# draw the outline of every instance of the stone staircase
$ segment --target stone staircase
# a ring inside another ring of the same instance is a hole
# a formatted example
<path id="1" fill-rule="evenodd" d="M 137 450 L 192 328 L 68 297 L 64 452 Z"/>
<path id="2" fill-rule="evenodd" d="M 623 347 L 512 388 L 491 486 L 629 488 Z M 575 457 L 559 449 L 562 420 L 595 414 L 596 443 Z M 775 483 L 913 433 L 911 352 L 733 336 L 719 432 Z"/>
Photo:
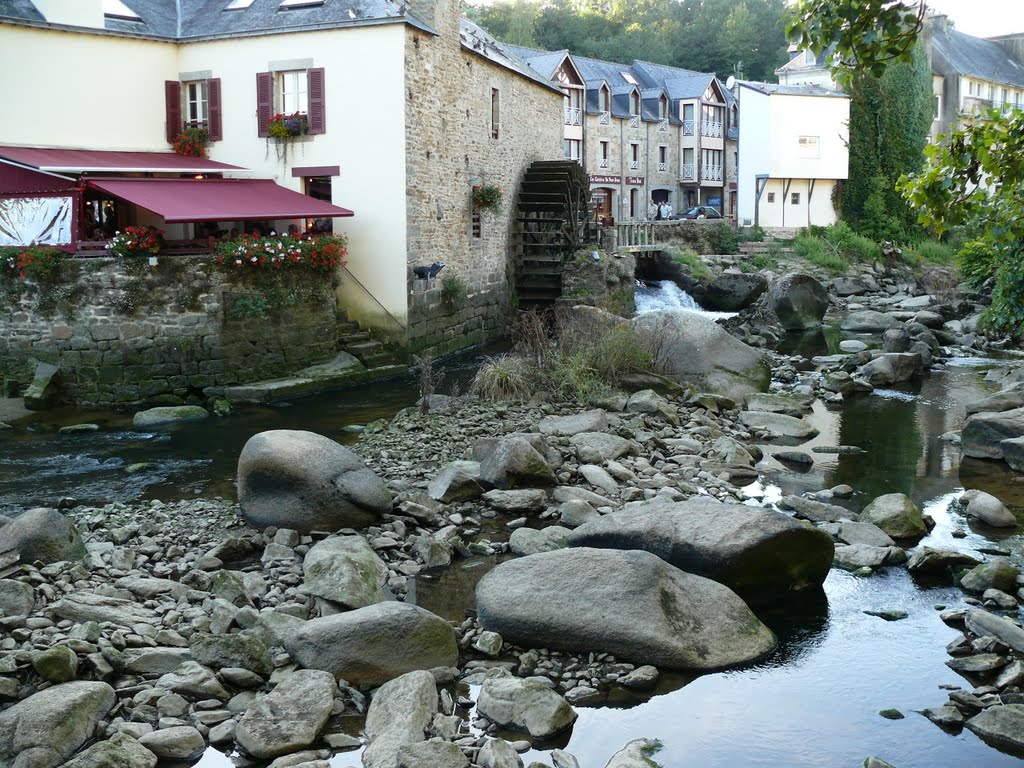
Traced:
<path id="1" fill-rule="evenodd" d="M 780 256 L 792 256 L 794 252 L 792 248 L 788 245 L 784 246 L 777 242 L 770 240 L 766 240 L 761 242 L 741 242 L 739 246 L 740 254 L 747 257 L 760 254 L 765 254 L 771 251 Z"/>
<path id="2" fill-rule="evenodd" d="M 337 350 L 349 353 L 360 361 L 368 370 L 389 366 L 399 365 L 400 361 L 378 341 L 371 338 L 370 333 L 362 329 L 356 321 L 345 321 L 338 324 L 336 330 Z"/>

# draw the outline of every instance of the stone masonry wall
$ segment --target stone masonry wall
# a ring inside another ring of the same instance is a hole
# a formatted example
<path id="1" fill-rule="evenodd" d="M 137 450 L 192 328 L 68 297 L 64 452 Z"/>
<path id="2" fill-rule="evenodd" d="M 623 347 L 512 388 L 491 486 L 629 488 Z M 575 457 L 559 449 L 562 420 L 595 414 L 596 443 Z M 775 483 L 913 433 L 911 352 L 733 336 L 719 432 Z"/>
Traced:
<path id="1" fill-rule="evenodd" d="M 62 286 L 63 295 L 75 297 L 54 312 L 40 313 L 38 296 L 24 294 L 12 304 L 0 307 L 0 380 L 23 387 L 30 381 L 37 361 L 59 365 L 65 399 L 73 405 L 114 407 L 198 402 L 223 393 L 223 387 L 286 375 L 329 358 L 335 353 L 335 308 L 332 294 L 321 306 L 298 306 L 273 317 L 234 319 L 224 307 L 246 290 L 232 285 L 202 257 L 177 260 L 175 268 L 185 275 L 183 279 L 163 280 L 156 274 L 139 279 L 122 272 L 114 259 L 93 259 L 78 266 L 75 284 Z"/>
<path id="2" fill-rule="evenodd" d="M 409 27 L 406 44 L 406 123 L 410 349 L 444 355 L 503 334 L 510 311 L 509 277 L 511 272 L 515 198 L 522 175 L 533 160 L 562 158 L 562 95 L 460 47 L 457 0 L 435 0 L 433 16 L 437 37 Z M 499 210 L 481 212 L 481 237 L 473 237 L 471 187 L 484 183 L 499 184 L 505 193 Z M 455 305 L 441 298 L 443 280 L 455 277 L 464 285 L 469 296 Z M 411 267 L 430 264 L 442 260 L 447 266 L 435 280 L 414 279 Z M 499 91 L 500 129 L 498 139 L 491 138 L 491 88 Z"/>

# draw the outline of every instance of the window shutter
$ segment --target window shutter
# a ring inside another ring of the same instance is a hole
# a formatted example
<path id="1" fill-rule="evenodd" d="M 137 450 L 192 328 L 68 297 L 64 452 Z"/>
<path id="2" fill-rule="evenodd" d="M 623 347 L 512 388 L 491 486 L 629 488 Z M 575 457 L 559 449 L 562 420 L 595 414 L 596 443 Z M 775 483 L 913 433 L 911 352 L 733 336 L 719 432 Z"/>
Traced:
<path id="1" fill-rule="evenodd" d="M 273 75 L 270 71 L 256 74 L 257 82 L 257 112 L 258 136 L 265 137 L 269 136 L 268 124 L 273 116 Z"/>
<path id="2" fill-rule="evenodd" d="M 326 130 L 325 97 L 325 81 L 324 68 L 312 68 L 307 71 L 308 81 L 307 85 L 309 110 L 308 119 L 308 134 L 324 134 Z"/>
<path id="3" fill-rule="evenodd" d="M 168 143 L 172 143 L 181 131 L 182 127 L 181 110 L 181 87 L 179 81 L 165 81 L 166 138 Z"/>
<path id="4" fill-rule="evenodd" d="M 223 139 L 222 128 L 221 87 L 221 82 L 220 78 L 212 78 L 207 81 L 208 109 L 208 138 L 210 142 L 219 141 Z"/>

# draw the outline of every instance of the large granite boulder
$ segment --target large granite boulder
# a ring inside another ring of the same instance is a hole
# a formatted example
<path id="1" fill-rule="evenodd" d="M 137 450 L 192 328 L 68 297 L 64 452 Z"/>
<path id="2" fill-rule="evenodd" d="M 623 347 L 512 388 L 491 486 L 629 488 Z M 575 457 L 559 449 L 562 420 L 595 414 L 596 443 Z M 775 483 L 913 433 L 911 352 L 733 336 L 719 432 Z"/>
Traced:
<path id="1" fill-rule="evenodd" d="M 482 438 L 474 444 L 473 459 L 480 462 L 479 479 L 483 485 L 500 489 L 528 488 L 555 485 L 554 471 L 547 458 L 547 447 L 542 436 L 535 433 L 513 433 L 495 438 Z"/>
<path id="2" fill-rule="evenodd" d="M 193 660 L 211 669 L 240 668 L 248 670 L 264 677 L 269 676 L 273 670 L 272 660 L 265 643 L 261 638 L 244 633 L 221 634 L 217 635 L 204 632 L 194 632 L 189 639 L 189 649 Z"/>
<path id="3" fill-rule="evenodd" d="M 326 672 L 313 670 L 297 670 L 286 677 L 269 693 L 258 697 L 246 710 L 236 728 L 235 739 L 250 755 L 262 759 L 269 759 L 300 750 L 313 744 L 331 713 L 336 689 L 334 676 Z"/>
<path id="4" fill-rule="evenodd" d="M 501 563 L 479 582 L 475 596 L 480 626 L 499 633 L 505 641 L 529 647 L 555 648 L 577 652 L 609 652 L 626 659 L 674 669 L 711 670 L 752 661 L 770 652 L 777 644 L 774 636 L 731 589 L 708 579 L 681 571 L 649 552 L 609 550 L 582 547 L 543 553 Z"/>
<path id="5" fill-rule="evenodd" d="M 965 456 L 1000 460 L 1004 458 L 1002 441 L 1013 438 L 1024 437 L 1024 407 L 998 412 L 981 412 L 970 416 L 964 424 L 961 434 L 961 450 Z"/>
<path id="6" fill-rule="evenodd" d="M 29 563 L 40 561 L 46 564 L 62 561 L 82 560 L 88 555 L 81 535 L 73 522 L 55 509 L 35 508 L 26 511 L 0 528 L 0 553 L 13 551 L 18 553 L 22 562 Z"/>
<path id="7" fill-rule="evenodd" d="M 882 387 L 911 380 L 920 375 L 922 368 L 922 356 L 915 352 L 897 353 L 893 352 L 879 355 L 861 367 L 857 375 L 867 381 L 874 387 Z"/>
<path id="8" fill-rule="evenodd" d="M 880 333 L 892 328 L 896 328 L 902 325 L 899 320 L 890 315 L 873 310 L 860 310 L 849 313 L 842 321 L 840 327 L 845 331 L 859 333 Z"/>
<path id="9" fill-rule="evenodd" d="M 272 430 L 253 435 L 245 445 L 238 460 L 238 492 L 240 509 L 246 521 L 259 528 L 276 526 L 306 531 L 364 527 L 378 521 L 381 515 L 392 510 L 392 496 L 380 476 L 368 467 L 357 454 L 324 436 L 305 431 L 289 430 Z"/>
<path id="10" fill-rule="evenodd" d="M 773 311 L 783 328 L 789 331 L 795 331 L 818 328 L 829 306 L 829 297 L 827 291 L 818 280 L 807 274 L 798 273 L 785 276 L 772 283 L 768 290 L 766 299 L 768 307 Z"/>
<path id="11" fill-rule="evenodd" d="M 784 414 L 759 411 L 742 411 L 740 415 L 740 420 L 746 427 L 766 431 L 770 440 L 802 441 L 810 439 L 818 435 L 820 430 L 801 417 L 788 416 Z"/>
<path id="12" fill-rule="evenodd" d="M 189 405 L 165 406 L 151 408 L 138 412 L 133 417 L 133 426 L 137 429 L 145 429 L 170 426 L 176 424 L 194 422 L 206 420 L 210 415 L 208 411 L 201 406 Z"/>
<path id="13" fill-rule="evenodd" d="M 1016 518 L 999 499 L 983 491 L 968 491 L 965 495 L 967 501 L 966 512 L 969 517 L 973 517 L 990 526 L 995 527 L 1011 528 L 1017 525 Z"/>
<path id="14" fill-rule="evenodd" d="M 692 312 L 666 310 L 644 313 L 631 320 L 631 327 L 642 335 L 656 335 L 665 372 L 672 379 L 693 385 L 702 391 L 714 392 L 738 401 L 751 392 L 767 390 L 772 375 L 764 353 L 741 342 L 711 320 Z"/>
<path id="15" fill-rule="evenodd" d="M 0 579 L 0 615 L 7 616 L 27 616 L 31 611 L 35 603 L 34 591 L 31 585 L 27 583 L 10 579 Z"/>
<path id="16" fill-rule="evenodd" d="M 411 671 L 455 666 L 459 657 L 453 628 L 448 622 L 432 613 L 411 604 L 396 602 L 384 602 L 344 613 L 310 620 L 299 627 L 285 640 L 286 651 L 303 667 L 327 671 L 356 685 L 378 685 Z"/>
<path id="17" fill-rule="evenodd" d="M 570 727 L 577 718 L 577 714 L 562 696 L 540 682 L 517 678 L 506 670 L 498 668 L 489 672 L 481 687 L 477 702 L 478 713 L 500 726 L 510 729 L 524 731 L 534 738 L 548 738 Z"/>
<path id="18" fill-rule="evenodd" d="M 767 287 L 767 280 L 763 275 L 756 273 L 730 272 L 724 272 L 706 286 L 701 305 L 708 309 L 722 311 L 738 311 L 751 305 L 763 294 Z"/>
<path id="19" fill-rule="evenodd" d="M 396 768 L 398 755 L 402 748 L 425 740 L 426 732 L 439 708 L 436 684 L 432 675 L 426 671 L 412 671 L 383 684 L 373 695 L 366 719 L 365 732 L 368 744 L 363 756 L 363 768 Z"/>
<path id="20" fill-rule="evenodd" d="M 895 539 L 917 538 L 926 534 L 928 530 L 919 509 L 907 495 L 900 493 L 893 493 L 876 497 L 860 514 L 860 521 L 873 524 Z"/>
<path id="21" fill-rule="evenodd" d="M 1015 703 L 989 707 L 967 721 L 966 727 L 977 735 L 984 741 L 998 748 L 1011 750 L 1017 754 L 1024 752 L 1024 704 Z"/>
<path id="22" fill-rule="evenodd" d="M 328 601 L 345 609 L 359 608 L 393 599 L 393 595 L 386 585 L 390 574 L 386 565 L 362 536 L 352 535 L 327 538 L 313 546 L 307 553 L 303 562 L 304 582 L 299 591 Z"/>
<path id="23" fill-rule="evenodd" d="M 158 761 L 158 757 L 134 738 L 124 733 L 115 733 L 109 740 L 97 742 L 65 764 L 60 768 L 155 768 Z"/>
<path id="24" fill-rule="evenodd" d="M 660 763 L 654 762 L 651 756 L 657 753 L 662 746 L 660 741 L 642 738 L 631 741 L 611 757 L 605 768 L 649 768 L 653 765 L 660 765 Z"/>
<path id="25" fill-rule="evenodd" d="M 115 704 L 117 699 L 113 688 L 105 682 L 73 681 L 41 690 L 0 713 L 0 766 L 30 766 L 34 768 L 55 768 L 66 761 L 95 735 L 96 726 Z"/>
<path id="26" fill-rule="evenodd" d="M 822 584 L 832 564 L 834 548 L 831 536 L 775 511 L 746 505 L 721 503 L 710 499 L 694 498 L 679 502 L 654 500 L 603 516 L 577 528 L 569 536 L 569 546 L 649 551 L 681 570 L 703 576 L 726 585 L 746 600 L 763 601 Z"/>
<path id="27" fill-rule="evenodd" d="M 32 381 L 26 389 L 23 396 L 23 402 L 25 409 L 33 411 L 46 410 L 55 406 L 60 400 L 62 396 L 62 377 L 59 367 L 49 363 L 39 362 L 36 367 Z"/>

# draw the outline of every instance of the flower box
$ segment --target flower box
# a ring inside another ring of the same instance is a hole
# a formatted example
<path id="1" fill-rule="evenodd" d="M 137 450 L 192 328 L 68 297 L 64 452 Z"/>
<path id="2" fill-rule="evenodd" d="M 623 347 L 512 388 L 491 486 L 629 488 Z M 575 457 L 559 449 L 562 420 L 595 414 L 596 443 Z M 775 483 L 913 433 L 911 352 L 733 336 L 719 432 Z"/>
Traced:
<path id="1" fill-rule="evenodd" d="M 290 138 L 307 134 L 309 129 L 307 114 L 297 112 L 292 114 L 286 115 L 279 113 L 274 115 L 268 122 L 268 136 L 275 138 Z"/>

